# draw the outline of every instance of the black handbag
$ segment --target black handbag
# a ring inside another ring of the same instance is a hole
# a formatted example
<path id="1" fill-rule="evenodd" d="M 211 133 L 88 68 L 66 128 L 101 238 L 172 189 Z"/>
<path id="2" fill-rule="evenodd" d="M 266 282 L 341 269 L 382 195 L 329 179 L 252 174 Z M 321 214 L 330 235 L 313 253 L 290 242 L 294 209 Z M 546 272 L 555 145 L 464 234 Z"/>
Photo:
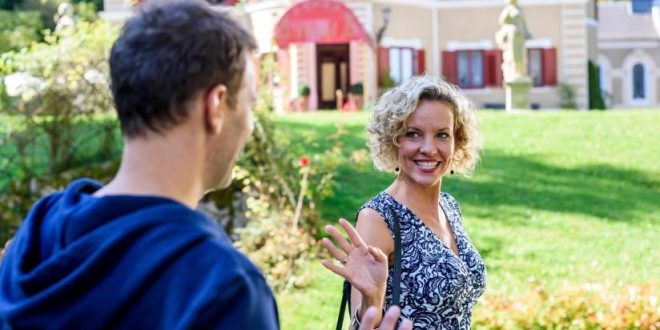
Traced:
<path id="1" fill-rule="evenodd" d="M 395 248 L 395 256 L 393 282 L 392 302 L 391 306 L 399 305 L 401 277 L 401 241 L 399 219 L 394 216 L 394 225 L 395 233 L 394 238 Z M 342 297 L 336 328 L 337 330 L 341 330 L 343 323 L 346 308 L 348 304 L 349 315 L 351 310 L 350 302 L 351 290 L 351 285 L 348 281 L 344 281 Z"/>

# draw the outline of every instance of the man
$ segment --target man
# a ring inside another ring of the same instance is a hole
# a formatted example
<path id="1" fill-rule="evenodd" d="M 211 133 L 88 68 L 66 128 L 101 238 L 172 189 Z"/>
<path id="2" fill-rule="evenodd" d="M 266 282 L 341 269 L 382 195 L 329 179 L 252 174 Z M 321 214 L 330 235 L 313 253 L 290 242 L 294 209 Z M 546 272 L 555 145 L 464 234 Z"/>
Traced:
<path id="1" fill-rule="evenodd" d="M 277 308 L 271 291 L 258 269 L 233 247 L 222 229 L 195 209 L 205 191 L 230 185 L 233 164 L 252 131 L 251 111 L 256 95 L 252 54 L 256 47 L 254 39 L 236 21 L 199 0 L 154 1 L 144 5 L 136 16 L 128 20 L 110 53 L 111 88 L 125 143 L 120 168 L 111 182 L 104 186 L 89 179 L 75 180 L 63 191 L 43 198 L 33 206 L 8 248 L 0 266 L 0 319 L 3 329 L 190 329 L 278 329 L 279 325 Z M 382 325 L 393 328 L 399 313 L 391 310 Z M 375 309 L 365 315 L 365 325 L 373 328 Z"/>
<path id="2" fill-rule="evenodd" d="M 111 87 L 125 143 L 120 170 L 106 187 L 90 180 L 76 180 L 63 191 L 43 198 L 32 208 L 8 249 L 0 267 L 0 316 L 3 328 L 94 329 L 161 329 L 178 328 L 275 329 L 279 327 L 277 308 L 270 289 L 259 271 L 247 258 L 232 247 L 224 232 L 210 220 L 194 210 L 205 191 L 230 184 L 232 166 L 251 133 L 251 108 L 255 99 L 255 78 L 251 55 L 256 47 L 254 39 L 228 15 L 212 9 L 202 1 L 153 2 L 143 7 L 136 16 L 128 20 L 110 54 Z"/>

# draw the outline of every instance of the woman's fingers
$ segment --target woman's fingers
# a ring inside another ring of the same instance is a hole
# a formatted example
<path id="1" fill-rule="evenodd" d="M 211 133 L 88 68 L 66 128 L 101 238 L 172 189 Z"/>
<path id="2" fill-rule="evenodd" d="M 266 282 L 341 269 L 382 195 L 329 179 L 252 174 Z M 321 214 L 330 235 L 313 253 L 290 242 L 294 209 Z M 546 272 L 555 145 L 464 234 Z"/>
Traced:
<path id="1" fill-rule="evenodd" d="M 346 220 L 342 218 L 339 221 L 340 226 L 344 229 L 344 231 L 348 234 L 349 238 L 355 247 L 361 247 L 366 245 L 363 240 L 359 234 L 351 224 Z"/>
<path id="2" fill-rule="evenodd" d="M 332 236 L 339 246 L 339 247 L 344 253 L 349 254 L 352 250 L 353 247 L 335 227 L 328 224 L 325 228 L 328 233 Z"/>
<path id="3" fill-rule="evenodd" d="M 322 259 L 321 262 L 323 266 L 331 271 L 336 274 L 348 280 L 346 272 L 344 267 L 338 266 L 330 261 L 326 259 Z"/>
<path id="4" fill-rule="evenodd" d="M 331 240 L 327 238 L 322 238 L 322 243 L 330 253 L 335 259 L 341 262 L 346 262 L 347 256 L 345 253 L 343 253 L 337 249 L 331 241 Z"/>
<path id="5" fill-rule="evenodd" d="M 370 306 L 366 311 L 364 315 L 360 321 L 360 326 L 359 330 L 371 330 L 375 328 L 375 327 L 377 308 L 373 306 Z"/>
<path id="6" fill-rule="evenodd" d="M 379 330 L 392 330 L 396 329 L 397 321 L 400 315 L 400 308 L 397 306 L 391 306 L 384 315 L 383 319 L 380 324 Z M 400 330 L 412 330 L 412 323 L 409 319 L 404 319 L 401 323 L 398 328 Z"/>
<path id="7" fill-rule="evenodd" d="M 369 252 L 376 261 L 380 263 L 380 262 L 384 262 L 387 261 L 387 257 L 384 252 L 380 249 L 372 246 L 369 246 L 368 249 Z"/>
<path id="8" fill-rule="evenodd" d="M 400 313 L 400 308 L 397 306 L 391 306 L 387 311 L 378 329 L 381 330 L 395 330 Z M 376 307 L 370 306 L 366 311 L 362 318 L 361 323 L 359 330 L 370 330 L 375 328 L 376 316 L 378 311 Z M 403 319 L 398 328 L 398 330 L 412 330 L 412 322 L 407 319 Z"/>

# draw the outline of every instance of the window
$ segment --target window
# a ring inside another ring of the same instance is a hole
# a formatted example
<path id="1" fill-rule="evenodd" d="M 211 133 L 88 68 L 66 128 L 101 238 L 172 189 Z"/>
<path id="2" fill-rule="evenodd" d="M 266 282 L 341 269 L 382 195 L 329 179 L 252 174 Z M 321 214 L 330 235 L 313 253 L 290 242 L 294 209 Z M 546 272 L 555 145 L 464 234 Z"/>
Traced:
<path id="1" fill-rule="evenodd" d="M 389 69 L 390 78 L 397 84 L 398 84 L 412 77 L 413 75 L 413 50 L 410 48 L 389 48 Z"/>
<path id="2" fill-rule="evenodd" d="M 528 49 L 528 73 L 531 78 L 533 82 L 533 86 L 542 86 L 544 82 L 543 77 L 543 58 L 542 49 Z"/>
<path id="3" fill-rule="evenodd" d="M 643 65 L 638 63 L 633 66 L 632 74 L 633 78 L 633 100 L 643 100 L 646 98 L 645 91 L 645 69 Z"/>
<path id="4" fill-rule="evenodd" d="M 446 79 L 462 88 L 483 88 L 488 86 L 501 87 L 503 83 L 502 71 L 501 67 L 502 63 L 502 52 L 498 49 L 470 50 L 446 51 L 442 51 L 442 74 Z M 530 49 L 528 55 L 528 70 L 533 80 L 535 86 L 554 86 L 557 84 L 556 53 L 556 48 L 540 48 L 536 49 Z"/>
<path id="5" fill-rule="evenodd" d="M 382 47 L 378 49 L 377 61 L 378 60 L 378 87 L 390 87 L 403 82 L 415 75 L 425 72 L 425 51 L 422 49 L 415 49 L 411 47 Z"/>
<path id="6" fill-rule="evenodd" d="M 462 88 L 480 88 L 484 87 L 484 67 L 483 52 L 479 50 L 473 50 L 469 51 L 457 51 L 457 65 L 458 85 Z"/>

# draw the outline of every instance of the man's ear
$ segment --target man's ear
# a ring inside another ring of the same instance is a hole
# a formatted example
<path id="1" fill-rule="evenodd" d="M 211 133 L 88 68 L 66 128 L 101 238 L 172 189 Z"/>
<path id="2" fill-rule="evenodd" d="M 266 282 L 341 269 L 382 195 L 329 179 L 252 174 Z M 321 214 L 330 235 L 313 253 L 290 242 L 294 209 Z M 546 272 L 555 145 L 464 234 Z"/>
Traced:
<path id="1" fill-rule="evenodd" d="M 207 130 L 211 133 L 218 134 L 220 131 L 222 126 L 222 122 L 224 118 L 226 104 L 227 90 L 226 86 L 222 84 L 219 84 L 212 87 L 207 94 L 205 101 L 204 99 L 205 122 Z"/>

